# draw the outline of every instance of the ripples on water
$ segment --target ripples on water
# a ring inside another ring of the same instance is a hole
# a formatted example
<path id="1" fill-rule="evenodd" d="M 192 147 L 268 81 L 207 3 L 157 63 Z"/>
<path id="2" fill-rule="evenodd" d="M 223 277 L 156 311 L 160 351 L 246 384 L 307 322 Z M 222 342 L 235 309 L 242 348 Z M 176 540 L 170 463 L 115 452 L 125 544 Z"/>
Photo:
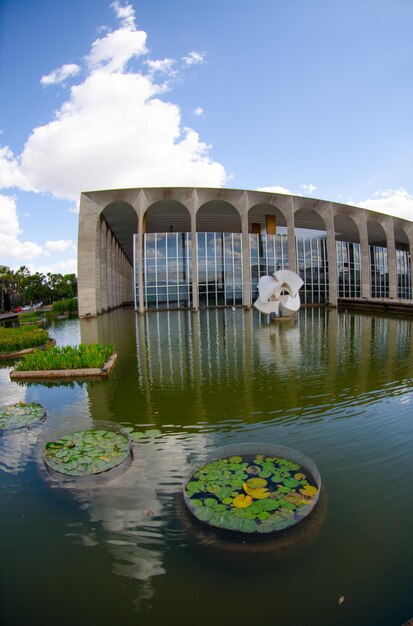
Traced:
<path id="1" fill-rule="evenodd" d="M 80 599 L 88 601 L 83 616 L 98 624 L 135 623 L 137 610 L 145 619 L 145 624 L 162 624 L 175 609 L 185 625 L 196 612 L 198 623 L 229 623 L 216 618 L 214 606 L 231 606 L 232 621 L 248 625 L 257 616 L 255 603 L 243 600 L 243 588 L 260 598 L 260 612 L 278 615 L 281 624 L 402 624 L 413 612 L 408 590 L 413 582 L 410 565 L 413 474 L 411 422 L 413 393 L 412 322 L 407 319 L 340 313 L 323 309 L 302 309 L 296 322 L 271 323 L 255 312 L 215 310 L 200 313 L 168 312 L 135 316 L 132 311 L 116 311 L 93 320 L 54 322 L 49 331 L 59 344 L 97 341 L 114 342 L 118 346 L 119 361 L 109 380 L 67 385 L 18 385 L 9 381 L 10 366 L 0 369 L 2 402 L 39 401 L 47 408 L 47 421 L 35 429 L 0 439 L 0 467 L 1 535 L 4 539 L 2 573 L 6 598 L 3 610 L 11 625 L 13 614 L 30 624 L 42 611 L 41 590 L 48 584 L 51 611 L 59 608 L 54 592 L 74 609 L 66 614 L 72 616 Z M 320 470 L 328 497 L 328 513 L 318 538 L 306 551 L 264 574 L 251 563 L 251 572 L 227 571 L 198 554 L 177 513 L 177 495 L 192 463 L 205 459 L 218 445 L 252 441 L 283 444 L 298 449 L 314 459 Z M 64 424 L 83 429 L 99 418 L 139 429 L 158 428 L 161 434 L 141 440 L 135 447 L 132 466 L 112 482 L 88 489 L 62 489 L 49 477 L 40 460 L 40 441 Z M 26 581 L 29 592 L 27 607 L 16 608 L 17 592 Z M 28 555 L 39 576 L 39 584 L 20 567 Z M 56 553 L 71 579 L 61 587 L 62 576 L 56 566 Z M 102 609 L 101 597 L 109 598 L 122 609 Z M 83 569 L 99 582 L 92 588 Z M 337 597 L 344 593 L 346 602 L 338 608 Z"/>

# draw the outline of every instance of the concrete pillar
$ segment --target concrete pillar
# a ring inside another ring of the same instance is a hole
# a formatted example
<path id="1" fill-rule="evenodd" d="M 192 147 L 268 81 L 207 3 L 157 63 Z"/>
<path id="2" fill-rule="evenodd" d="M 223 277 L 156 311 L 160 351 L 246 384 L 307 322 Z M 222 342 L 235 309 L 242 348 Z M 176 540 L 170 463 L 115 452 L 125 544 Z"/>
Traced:
<path id="1" fill-rule="evenodd" d="M 395 241 L 394 229 L 392 217 L 387 222 L 385 226 L 383 225 L 386 234 L 387 246 L 388 271 L 389 289 L 389 294 L 390 298 L 398 299 L 398 288 L 397 265 Z"/>
<path id="2" fill-rule="evenodd" d="M 295 227 L 294 210 L 295 212 L 294 201 L 293 197 L 291 200 L 290 207 L 286 209 L 287 234 L 288 242 L 288 261 L 289 259 L 288 269 L 296 273 L 297 273 L 297 257 L 296 248 Z"/>
<path id="3" fill-rule="evenodd" d="M 102 311 L 106 311 L 108 307 L 107 294 L 107 256 L 106 252 L 107 232 L 107 227 L 104 218 L 101 223 L 100 235 L 101 255 L 100 254 L 101 274 L 100 278 L 101 286 L 101 307 Z"/>
<path id="4" fill-rule="evenodd" d="M 79 317 L 97 316 L 97 264 L 100 259 L 100 230 L 98 222 L 101 210 L 100 206 L 82 193 L 80 203 L 79 225 L 78 240 L 78 284 L 79 306 Z M 99 254 L 97 254 L 97 248 L 99 248 Z"/>
<path id="5" fill-rule="evenodd" d="M 113 296 L 112 275 L 112 257 L 111 253 L 112 237 L 112 233 L 108 228 L 107 235 L 106 253 L 107 257 L 107 296 L 108 310 L 113 309 Z"/>
<path id="6" fill-rule="evenodd" d="M 251 306 L 251 286 L 250 263 L 250 248 L 249 243 L 248 220 L 248 212 L 246 208 L 241 217 L 242 246 L 242 257 L 243 279 L 243 306 L 250 308 Z"/>
<path id="7" fill-rule="evenodd" d="M 329 298 L 329 304 L 333 306 L 337 306 L 337 296 L 338 292 L 337 279 L 337 259 L 336 244 L 333 212 L 331 203 L 325 211 L 323 208 L 323 216 L 326 228 L 327 236 L 327 258 L 328 262 Z"/>
<path id="8" fill-rule="evenodd" d="M 410 240 L 409 246 L 410 260 L 410 270 L 409 275 L 410 285 L 410 289 L 413 290 L 413 241 Z"/>
<path id="9" fill-rule="evenodd" d="M 368 235 L 366 214 L 364 213 L 355 219 L 359 232 L 360 250 L 361 272 L 361 292 L 362 298 L 370 299 L 371 295 L 371 265 Z"/>
<path id="10" fill-rule="evenodd" d="M 117 285 L 118 285 L 117 290 L 117 294 L 118 306 L 122 306 L 121 285 L 122 280 L 121 269 L 121 257 L 122 251 L 119 244 L 117 244 L 117 274 L 118 278 Z"/>
<path id="11" fill-rule="evenodd" d="M 196 222 L 197 206 L 195 206 L 190 209 L 191 221 L 191 262 L 192 266 L 191 270 L 192 292 L 192 306 L 193 310 L 198 310 L 199 306 L 199 296 L 198 273 L 197 243 L 197 233 Z"/>
<path id="12" fill-rule="evenodd" d="M 143 291 L 144 287 L 143 278 L 143 243 L 144 221 L 144 214 L 140 214 L 138 221 L 138 232 L 136 238 L 136 245 L 135 256 L 137 263 L 137 271 L 138 293 L 139 297 L 138 302 L 138 310 L 141 314 L 144 313 L 144 295 Z"/>

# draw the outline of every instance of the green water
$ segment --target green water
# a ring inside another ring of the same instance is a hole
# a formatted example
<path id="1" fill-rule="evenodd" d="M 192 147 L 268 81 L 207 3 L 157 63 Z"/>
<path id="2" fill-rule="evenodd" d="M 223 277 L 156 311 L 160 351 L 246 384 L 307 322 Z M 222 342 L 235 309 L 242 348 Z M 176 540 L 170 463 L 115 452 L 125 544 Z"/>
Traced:
<path id="1" fill-rule="evenodd" d="M 95 341 L 115 342 L 119 361 L 109 379 L 65 386 L 21 385 L 9 381 L 10 363 L 0 364 L 0 404 L 24 400 L 44 404 L 48 419 L 36 429 L 0 439 L 0 623 L 4 626 L 71 625 L 115 626 L 180 624 L 221 625 L 313 625 L 400 626 L 413 616 L 413 320 L 304 308 L 295 323 L 268 323 L 255 312 L 214 310 L 193 314 L 188 312 L 152 313 L 139 318 L 130 310 L 119 310 L 89 321 L 61 320 L 50 323 L 50 334 L 61 344 Z M 309 535 L 286 544 L 281 554 L 273 544 L 244 558 L 246 547 L 205 540 L 191 525 L 180 502 L 181 483 L 193 465 L 202 462 L 220 445 L 253 443 L 281 444 L 301 451 L 316 462 L 326 491 L 323 508 Z M 92 420 L 107 420 L 140 429 L 157 428 L 162 434 L 149 436 L 134 447 L 134 461 L 123 474 L 107 484 L 75 490 L 61 487 L 50 479 L 39 457 L 40 443 L 47 434 L 68 424 L 75 429 L 92 426 Z"/>

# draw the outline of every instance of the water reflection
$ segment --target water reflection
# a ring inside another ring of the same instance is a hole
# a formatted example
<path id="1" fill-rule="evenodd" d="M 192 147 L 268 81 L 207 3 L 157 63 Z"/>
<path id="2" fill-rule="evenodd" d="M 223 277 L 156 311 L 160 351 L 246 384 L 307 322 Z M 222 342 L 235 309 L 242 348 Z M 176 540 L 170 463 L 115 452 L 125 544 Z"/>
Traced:
<path id="1" fill-rule="evenodd" d="M 60 342 L 115 342 L 119 360 L 108 380 L 90 381 L 81 386 L 18 385 L 9 381 L 7 367 L 0 370 L 1 395 L 11 402 L 21 399 L 40 402 L 47 409 L 47 420 L 41 427 L 43 437 L 68 424 L 75 428 L 89 427 L 93 420 L 107 420 L 142 430 L 153 424 L 162 432 L 138 442 L 131 467 L 112 482 L 89 489 L 65 489 L 49 480 L 40 462 L 35 463 L 39 443 L 21 434 L 10 440 L 0 439 L 0 457 L 4 470 L 0 476 L 0 502 L 5 506 L 0 518 L 4 596 L 8 604 L 1 604 L 7 623 L 37 623 L 44 614 L 44 588 L 48 588 L 49 613 L 62 615 L 60 606 L 79 608 L 86 620 L 102 624 L 135 623 L 137 610 L 147 625 L 165 623 L 173 612 L 182 614 L 185 622 L 199 614 L 199 589 L 215 601 L 202 604 L 202 623 L 216 619 L 216 605 L 231 606 L 235 622 L 248 623 L 256 618 L 256 603 L 239 603 L 240 589 L 248 589 L 267 615 L 277 607 L 280 624 L 339 622 L 329 609 L 341 592 L 349 598 L 347 623 L 380 624 L 381 609 L 365 602 L 367 598 L 379 598 L 390 611 L 404 598 L 410 598 L 412 549 L 411 405 L 413 397 L 412 321 L 407 319 L 303 308 L 295 322 L 270 323 L 256 312 L 229 309 L 192 313 L 180 311 L 137 315 L 131 310 L 117 310 L 93 320 L 70 321 L 72 336 L 63 323 L 51 325 L 50 334 Z M 314 459 L 321 471 L 329 502 L 326 518 L 307 550 L 292 562 L 268 569 L 265 576 L 254 570 L 240 572 L 230 556 L 227 570 L 194 549 L 193 538 L 178 516 L 176 504 L 182 481 L 192 463 L 198 463 L 219 446 L 253 441 L 275 443 L 296 448 Z M 18 602 L 23 587 L 29 595 L 27 603 Z M 383 553 L 386 557 L 386 576 L 380 577 Z M 101 598 L 107 598 L 115 609 L 108 611 Z M 278 595 L 261 592 L 272 587 Z M 32 568 L 24 567 L 29 553 Z M 296 602 L 298 590 L 303 601 Z"/>

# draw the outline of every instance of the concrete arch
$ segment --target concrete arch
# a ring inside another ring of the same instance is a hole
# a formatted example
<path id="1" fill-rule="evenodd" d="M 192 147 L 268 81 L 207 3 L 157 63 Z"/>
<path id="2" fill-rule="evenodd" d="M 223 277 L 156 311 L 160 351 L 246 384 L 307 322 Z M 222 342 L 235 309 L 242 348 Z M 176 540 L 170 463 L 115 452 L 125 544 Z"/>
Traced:
<path id="1" fill-rule="evenodd" d="M 360 230 L 354 215 L 349 214 L 345 212 L 334 213 L 334 218 L 335 237 L 336 241 L 344 241 L 356 243 L 360 243 Z"/>
<path id="2" fill-rule="evenodd" d="M 327 225 L 324 214 L 315 207 L 297 206 L 294 211 L 294 224 L 295 230 L 308 230 L 326 232 L 327 230 Z"/>
<path id="3" fill-rule="evenodd" d="M 198 209 L 196 213 L 196 228 L 197 232 L 241 232 L 242 228 L 242 216 L 239 210 L 232 204 L 224 200 L 217 199 L 215 200 L 210 200 L 202 204 Z"/>
<path id="4" fill-rule="evenodd" d="M 263 234 L 277 234 L 277 228 L 282 227 L 283 229 L 287 229 L 287 217 L 284 213 L 284 211 L 275 205 L 267 202 L 260 202 L 250 207 L 248 211 L 248 225 L 250 233 Z M 274 221 L 270 219 L 274 217 Z M 270 230 L 275 232 L 267 232 Z"/>
<path id="5" fill-rule="evenodd" d="M 191 216 L 190 211 L 187 206 L 177 200 L 171 199 L 161 199 L 148 206 L 144 213 L 144 232 L 150 233 L 159 232 L 191 232 Z"/>

